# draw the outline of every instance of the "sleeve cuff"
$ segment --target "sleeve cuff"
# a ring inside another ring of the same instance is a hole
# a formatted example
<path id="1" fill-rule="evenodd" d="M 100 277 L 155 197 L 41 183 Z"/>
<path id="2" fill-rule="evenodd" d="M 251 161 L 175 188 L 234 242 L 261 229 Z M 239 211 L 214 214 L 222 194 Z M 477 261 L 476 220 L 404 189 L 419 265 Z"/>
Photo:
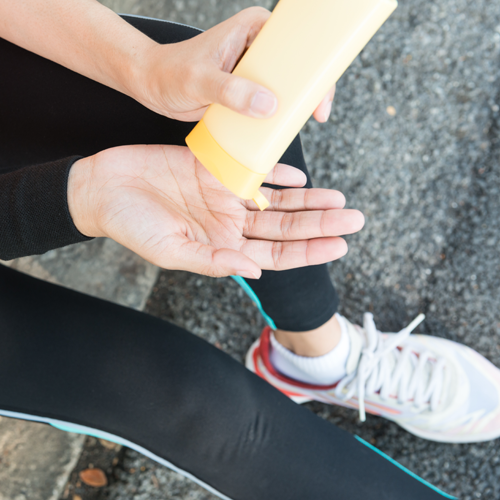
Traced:
<path id="1" fill-rule="evenodd" d="M 7 260 L 30 255 L 41 254 L 53 249 L 62 247 L 72 244 L 92 240 L 78 231 L 70 215 L 67 198 L 67 188 L 69 173 L 72 165 L 82 157 L 75 156 L 51 162 L 28 167 L 0 176 L 0 259 Z"/>

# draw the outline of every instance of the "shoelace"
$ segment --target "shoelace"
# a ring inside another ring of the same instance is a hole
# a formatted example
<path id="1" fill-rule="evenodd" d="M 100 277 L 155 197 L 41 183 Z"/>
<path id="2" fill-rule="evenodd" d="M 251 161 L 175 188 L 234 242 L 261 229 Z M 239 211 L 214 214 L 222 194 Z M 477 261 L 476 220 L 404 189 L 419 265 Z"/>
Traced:
<path id="1" fill-rule="evenodd" d="M 381 333 L 377 330 L 371 313 L 365 313 L 363 327 L 367 336 L 367 344 L 362 351 L 360 360 L 356 371 L 342 380 L 335 389 L 336 396 L 344 400 L 350 400 L 356 393 L 359 401 L 359 415 L 362 422 L 366 421 L 365 404 L 365 395 L 379 391 L 382 399 L 388 398 L 393 390 L 397 390 L 398 402 L 403 403 L 413 399 L 413 404 L 420 409 L 428 405 L 433 411 L 438 406 L 443 382 L 443 371 L 446 361 L 442 358 L 431 362 L 431 366 L 427 366 L 429 359 L 435 357 L 431 352 L 425 351 L 416 356 L 409 346 L 390 355 L 397 358 L 396 364 L 392 363 L 388 355 L 404 342 L 415 328 L 425 319 L 425 315 L 421 314 L 406 327 L 396 334 L 384 339 Z M 412 363 L 412 370 L 404 370 L 408 363 Z"/>

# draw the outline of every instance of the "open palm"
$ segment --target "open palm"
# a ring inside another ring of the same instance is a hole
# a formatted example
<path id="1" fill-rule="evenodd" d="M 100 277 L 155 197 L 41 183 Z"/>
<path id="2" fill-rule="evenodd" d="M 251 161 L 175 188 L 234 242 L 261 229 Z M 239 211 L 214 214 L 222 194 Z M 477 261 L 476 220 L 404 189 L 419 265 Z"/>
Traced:
<path id="1" fill-rule="evenodd" d="M 93 228 L 85 232 L 91 236 L 109 236 L 161 268 L 186 270 L 211 276 L 238 275 L 249 278 L 259 278 L 262 269 L 281 270 L 318 264 L 337 259 L 347 252 L 346 242 L 338 236 L 356 232 L 363 226 L 363 217 L 357 210 L 343 210 L 345 199 L 340 192 L 321 189 L 261 189 L 272 204 L 267 211 L 261 213 L 252 201 L 241 200 L 228 190 L 201 165 L 187 148 L 175 146 L 141 146 L 116 147 L 78 162 L 78 169 L 86 174 L 87 205 L 93 208 Z M 296 168 L 278 164 L 269 175 L 267 182 L 283 186 L 297 187 L 305 184 L 305 175 Z"/>

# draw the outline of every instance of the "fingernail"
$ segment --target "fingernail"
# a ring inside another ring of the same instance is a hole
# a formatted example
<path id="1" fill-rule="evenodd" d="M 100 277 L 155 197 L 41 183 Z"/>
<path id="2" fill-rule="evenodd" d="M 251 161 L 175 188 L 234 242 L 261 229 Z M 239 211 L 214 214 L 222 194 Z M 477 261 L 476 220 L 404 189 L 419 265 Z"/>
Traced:
<path id="1" fill-rule="evenodd" d="M 328 121 L 329 118 L 332 110 L 332 101 L 330 101 L 327 106 L 325 110 L 325 122 Z"/>
<path id="2" fill-rule="evenodd" d="M 251 279 L 259 279 L 261 275 L 257 275 L 257 274 L 247 270 L 242 270 L 244 271 L 238 271 L 236 274 L 241 277 Z"/>
<path id="3" fill-rule="evenodd" d="M 271 94 L 265 92 L 259 91 L 254 96 L 251 105 L 251 110 L 254 114 L 259 116 L 266 117 L 272 114 L 275 110 L 277 106 L 277 101 L 276 97 Z"/>

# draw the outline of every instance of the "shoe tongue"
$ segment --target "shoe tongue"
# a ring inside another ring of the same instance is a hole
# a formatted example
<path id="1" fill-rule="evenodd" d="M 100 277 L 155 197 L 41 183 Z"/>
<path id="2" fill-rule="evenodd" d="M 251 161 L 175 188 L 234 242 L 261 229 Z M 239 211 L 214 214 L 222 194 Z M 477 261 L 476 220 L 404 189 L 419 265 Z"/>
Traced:
<path id="1" fill-rule="evenodd" d="M 362 351 L 368 342 L 367 335 L 364 329 L 356 325 L 351 324 L 348 320 L 342 317 L 345 322 L 346 330 L 349 336 L 350 342 L 350 351 L 346 365 L 346 374 L 350 376 L 358 367 Z M 416 354 L 411 354 L 411 360 L 405 363 L 403 367 L 403 373 L 401 378 L 409 381 L 418 362 L 418 358 Z M 389 364 L 391 373 L 395 369 L 400 353 L 396 347 L 395 349 L 384 356 L 384 362 Z M 421 376 L 426 376 L 426 382 L 425 387 L 429 383 L 432 372 L 432 368 L 430 363 L 426 363 L 425 369 Z M 399 392 L 399 387 L 392 387 L 392 393 L 396 396 Z"/>
<path id="2" fill-rule="evenodd" d="M 349 337 L 350 343 L 350 350 L 348 358 L 346 364 L 346 374 L 349 375 L 353 373 L 357 368 L 360 358 L 362 350 L 366 343 L 365 332 L 360 328 L 351 324 L 348 320 L 343 317 L 341 317 L 345 324 L 345 329 Z"/>

